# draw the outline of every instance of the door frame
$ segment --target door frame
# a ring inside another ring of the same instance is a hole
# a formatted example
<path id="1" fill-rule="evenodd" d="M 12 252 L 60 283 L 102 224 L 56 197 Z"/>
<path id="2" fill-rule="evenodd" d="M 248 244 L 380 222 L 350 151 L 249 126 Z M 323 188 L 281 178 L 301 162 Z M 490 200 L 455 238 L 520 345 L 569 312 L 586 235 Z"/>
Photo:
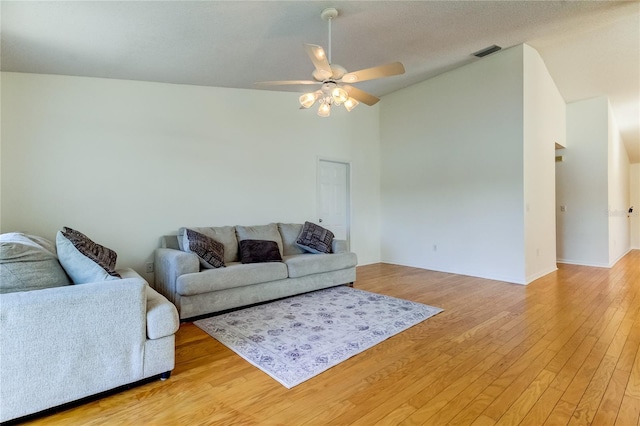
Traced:
<path id="1" fill-rule="evenodd" d="M 339 163 L 345 165 L 347 169 L 346 178 L 346 239 L 348 248 L 350 251 L 352 212 L 351 185 L 352 177 L 352 167 L 351 162 L 346 160 L 321 156 L 317 156 L 316 167 L 316 217 L 320 219 L 320 204 L 321 204 L 319 187 L 320 183 L 320 170 L 321 162 Z"/>

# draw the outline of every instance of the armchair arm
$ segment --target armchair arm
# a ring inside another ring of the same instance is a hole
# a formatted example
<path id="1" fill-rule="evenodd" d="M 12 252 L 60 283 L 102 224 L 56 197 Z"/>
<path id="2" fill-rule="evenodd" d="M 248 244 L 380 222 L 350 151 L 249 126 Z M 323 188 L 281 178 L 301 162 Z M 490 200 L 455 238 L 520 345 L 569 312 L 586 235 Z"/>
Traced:
<path id="1" fill-rule="evenodd" d="M 150 339 L 157 339 L 175 334 L 179 327 L 179 317 L 176 307 L 163 296 L 147 285 L 146 289 L 147 305 L 147 337 Z"/>
<path id="2" fill-rule="evenodd" d="M 178 250 L 166 248 L 158 248 L 155 252 L 155 283 L 153 287 L 173 303 L 177 304 L 176 289 L 176 281 L 179 276 L 189 273 L 200 272 L 200 264 L 198 258 L 195 254 L 185 252 Z"/>

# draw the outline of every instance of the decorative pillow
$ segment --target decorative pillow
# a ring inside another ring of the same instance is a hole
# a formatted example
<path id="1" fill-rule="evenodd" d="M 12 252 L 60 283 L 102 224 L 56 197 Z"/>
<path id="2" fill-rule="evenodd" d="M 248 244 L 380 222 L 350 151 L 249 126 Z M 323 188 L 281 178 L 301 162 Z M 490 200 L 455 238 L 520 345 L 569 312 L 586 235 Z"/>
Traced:
<path id="1" fill-rule="evenodd" d="M 81 284 L 93 282 L 117 279 L 121 278 L 119 274 L 115 271 L 115 266 L 117 258 L 117 254 L 112 250 L 94 242 L 85 235 L 68 227 L 64 227 L 62 231 L 57 233 L 56 240 L 56 244 L 59 261 L 66 272 L 71 278 L 74 284 Z"/>
<path id="2" fill-rule="evenodd" d="M 187 228 L 185 231 L 185 238 L 183 241 L 183 245 L 184 251 L 196 254 L 198 257 L 201 265 L 205 268 L 211 269 L 214 268 L 225 267 L 224 258 L 224 245 L 221 243 L 203 234 Z"/>
<path id="3" fill-rule="evenodd" d="M 224 245 L 224 260 L 225 264 L 238 261 L 238 241 L 236 235 L 235 227 L 231 226 L 224 226 L 220 227 L 191 227 L 190 229 L 206 236 Z M 186 251 L 184 247 L 187 245 L 186 240 L 188 240 L 186 233 L 186 228 L 183 227 L 178 230 L 178 241 L 180 246 L 180 250 Z"/>
<path id="4" fill-rule="evenodd" d="M 241 226 L 239 225 L 235 227 L 238 242 L 245 240 L 267 240 L 276 242 L 281 256 L 283 255 L 283 245 L 281 236 L 278 230 L 278 227 L 274 222 L 267 225 L 253 226 Z"/>
<path id="5" fill-rule="evenodd" d="M 274 262 L 281 262 L 282 260 L 278 246 L 276 242 L 267 240 L 254 240 L 248 239 L 240 241 L 239 246 L 240 246 L 241 262 L 244 264 L 251 263 Z"/>
<path id="6" fill-rule="evenodd" d="M 326 253 L 330 253 L 333 239 L 334 239 L 334 234 L 330 231 L 320 226 L 310 222 L 305 222 L 296 242 L 298 246 L 309 252 L 319 254 Z"/>
<path id="7" fill-rule="evenodd" d="M 41 237 L 19 233 L 9 233 L 0 235 L 0 293 L 5 293 L 36 290 L 72 284 L 70 280 L 58 261 L 55 251 L 55 246 L 52 242 Z"/>

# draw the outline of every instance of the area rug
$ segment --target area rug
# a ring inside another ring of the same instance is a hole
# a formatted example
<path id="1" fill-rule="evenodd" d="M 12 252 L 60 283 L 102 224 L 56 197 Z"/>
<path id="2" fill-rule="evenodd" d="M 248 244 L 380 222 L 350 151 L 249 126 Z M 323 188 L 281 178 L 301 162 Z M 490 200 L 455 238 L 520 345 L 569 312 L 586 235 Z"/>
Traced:
<path id="1" fill-rule="evenodd" d="M 291 388 L 398 333 L 443 311 L 439 308 L 344 286 L 339 286 L 288 298 L 196 321 L 196 325 L 246 360 L 266 373 L 286 387 Z"/>

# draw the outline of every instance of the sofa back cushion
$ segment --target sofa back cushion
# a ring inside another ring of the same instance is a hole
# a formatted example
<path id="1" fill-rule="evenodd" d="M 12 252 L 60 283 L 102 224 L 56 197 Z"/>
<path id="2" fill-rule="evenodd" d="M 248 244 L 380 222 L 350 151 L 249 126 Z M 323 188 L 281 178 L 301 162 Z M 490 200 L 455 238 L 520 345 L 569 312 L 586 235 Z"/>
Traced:
<path id="1" fill-rule="evenodd" d="M 236 226 L 237 241 L 248 240 L 259 240 L 276 241 L 281 257 L 283 254 L 283 244 L 282 239 L 278 230 L 278 226 L 274 223 L 266 225 L 254 226 Z"/>
<path id="2" fill-rule="evenodd" d="M 283 245 L 283 256 L 287 256 L 306 253 L 306 251 L 297 245 L 296 241 L 302 229 L 303 225 L 301 224 L 292 224 L 278 223 L 278 228 L 282 239 Z"/>
<path id="3" fill-rule="evenodd" d="M 67 285 L 72 283 L 58 261 L 54 244 L 44 238 L 20 233 L 10 233 L 0 235 L 0 293 L 36 290 Z"/>
<path id="4" fill-rule="evenodd" d="M 236 235 L 235 228 L 231 226 L 224 226 L 220 227 L 189 227 L 189 228 L 210 238 L 224 245 L 224 262 L 225 264 L 238 261 L 238 242 Z M 184 247 L 188 247 L 188 241 L 186 241 L 186 228 L 183 227 L 178 230 L 178 243 L 179 241 L 181 251 L 186 251 Z"/>

